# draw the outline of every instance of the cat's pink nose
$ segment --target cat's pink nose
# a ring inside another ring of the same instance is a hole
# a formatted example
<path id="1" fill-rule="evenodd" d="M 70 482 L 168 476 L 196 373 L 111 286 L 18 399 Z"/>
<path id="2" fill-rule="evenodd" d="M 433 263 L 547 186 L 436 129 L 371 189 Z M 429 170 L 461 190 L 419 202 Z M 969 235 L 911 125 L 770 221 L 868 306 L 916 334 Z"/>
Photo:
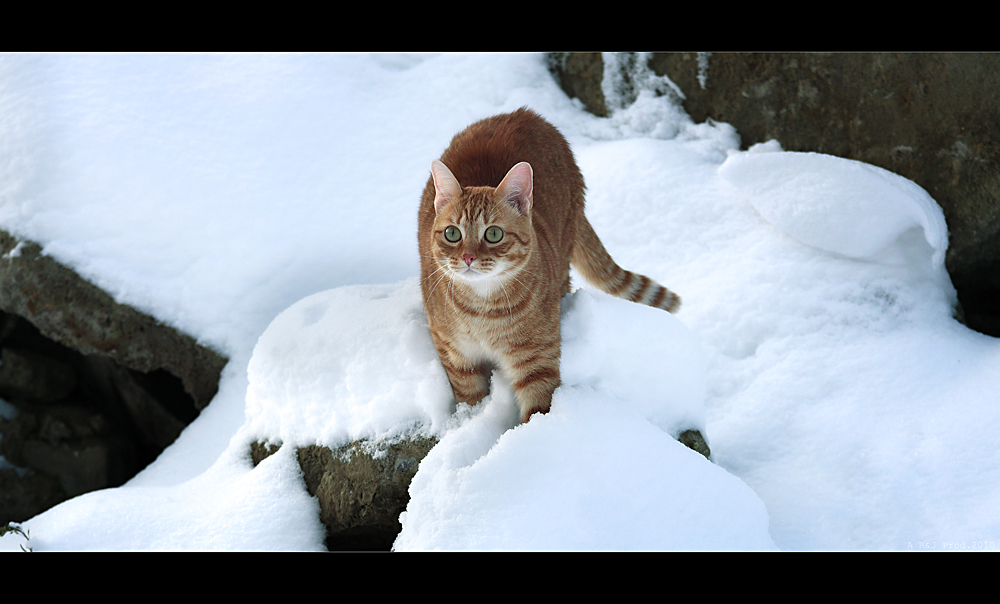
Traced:
<path id="1" fill-rule="evenodd" d="M 473 254 L 469 253 L 464 253 L 463 252 L 462 257 L 466 264 L 471 267 L 471 264 L 473 260 L 477 257 Z"/>

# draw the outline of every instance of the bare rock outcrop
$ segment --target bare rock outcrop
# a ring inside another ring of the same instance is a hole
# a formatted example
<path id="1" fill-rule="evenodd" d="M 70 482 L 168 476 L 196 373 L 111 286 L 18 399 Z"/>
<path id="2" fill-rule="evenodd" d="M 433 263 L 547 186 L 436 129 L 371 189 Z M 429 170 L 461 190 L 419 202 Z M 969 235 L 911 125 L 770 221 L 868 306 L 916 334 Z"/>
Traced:
<path id="1" fill-rule="evenodd" d="M 110 295 L 81 278 L 77 273 L 43 254 L 37 243 L 22 241 L 0 230 L 0 309 L 28 320 L 46 337 L 85 355 L 97 354 L 109 358 L 124 367 L 142 373 L 162 369 L 179 378 L 198 409 L 204 408 L 217 392 L 219 374 L 228 360 L 217 352 L 200 345 L 192 338 L 126 305 L 118 304 Z"/>
<path id="2" fill-rule="evenodd" d="M 401 529 L 399 517 L 409 502 L 408 487 L 421 461 L 437 442 L 429 437 L 373 446 L 363 441 L 354 442 L 336 449 L 315 445 L 297 449 L 297 456 L 309 493 L 317 498 L 321 511 L 320 518 L 327 530 L 326 547 L 332 551 L 389 550 Z M 278 448 L 255 442 L 251 447 L 251 457 L 255 466 Z"/>
<path id="3" fill-rule="evenodd" d="M 0 231 L 0 524 L 23 521 L 71 497 L 93 490 L 121 485 L 159 455 L 214 397 L 226 358 L 183 333 L 115 300 L 68 268 L 41 253 L 40 247 Z"/>

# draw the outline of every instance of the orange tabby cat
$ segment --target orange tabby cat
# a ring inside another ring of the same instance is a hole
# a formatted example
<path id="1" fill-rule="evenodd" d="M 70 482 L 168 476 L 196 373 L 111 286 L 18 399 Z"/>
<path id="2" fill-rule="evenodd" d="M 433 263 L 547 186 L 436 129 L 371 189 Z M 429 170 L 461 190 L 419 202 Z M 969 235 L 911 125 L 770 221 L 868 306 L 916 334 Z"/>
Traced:
<path id="1" fill-rule="evenodd" d="M 560 382 L 560 300 L 570 287 L 570 262 L 593 285 L 615 296 L 674 312 L 680 305 L 680 297 L 646 277 L 623 270 L 612 260 L 584 215 L 584 182 L 567 142 L 553 126 L 533 112 L 524 108 L 476 122 L 455 136 L 440 160 L 431 162 L 431 175 L 422 197 L 418 220 L 422 294 L 432 337 L 458 402 L 475 404 L 488 394 L 491 368 L 500 368 L 512 383 L 523 423 L 533 414 L 548 412 L 553 392 Z"/>

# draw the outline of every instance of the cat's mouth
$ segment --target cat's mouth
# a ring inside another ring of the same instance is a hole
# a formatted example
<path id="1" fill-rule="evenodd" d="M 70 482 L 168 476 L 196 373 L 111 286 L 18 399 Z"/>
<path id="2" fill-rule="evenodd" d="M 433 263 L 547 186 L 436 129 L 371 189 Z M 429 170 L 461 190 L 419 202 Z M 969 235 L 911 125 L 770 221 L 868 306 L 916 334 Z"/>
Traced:
<path id="1" fill-rule="evenodd" d="M 470 264 L 462 263 L 452 266 L 452 273 L 457 277 L 467 281 L 478 281 L 491 278 L 494 272 L 493 267 L 485 268 L 475 261 Z"/>
<path id="2" fill-rule="evenodd" d="M 456 275 L 465 279 L 472 280 L 476 280 L 488 277 L 491 272 L 472 266 L 460 266 L 455 272 Z"/>

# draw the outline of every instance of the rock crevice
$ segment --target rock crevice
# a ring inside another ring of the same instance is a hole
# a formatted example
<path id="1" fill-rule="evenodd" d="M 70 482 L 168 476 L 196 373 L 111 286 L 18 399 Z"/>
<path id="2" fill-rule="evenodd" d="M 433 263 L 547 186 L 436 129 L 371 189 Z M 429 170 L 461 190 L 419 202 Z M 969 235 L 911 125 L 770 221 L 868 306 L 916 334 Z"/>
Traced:
<path id="1" fill-rule="evenodd" d="M 38 245 L 0 231 L 0 524 L 23 521 L 69 498 L 93 490 L 121 485 L 158 456 L 214 397 L 226 358 L 184 334 L 132 308 L 115 302 L 109 295 L 43 253 Z"/>

